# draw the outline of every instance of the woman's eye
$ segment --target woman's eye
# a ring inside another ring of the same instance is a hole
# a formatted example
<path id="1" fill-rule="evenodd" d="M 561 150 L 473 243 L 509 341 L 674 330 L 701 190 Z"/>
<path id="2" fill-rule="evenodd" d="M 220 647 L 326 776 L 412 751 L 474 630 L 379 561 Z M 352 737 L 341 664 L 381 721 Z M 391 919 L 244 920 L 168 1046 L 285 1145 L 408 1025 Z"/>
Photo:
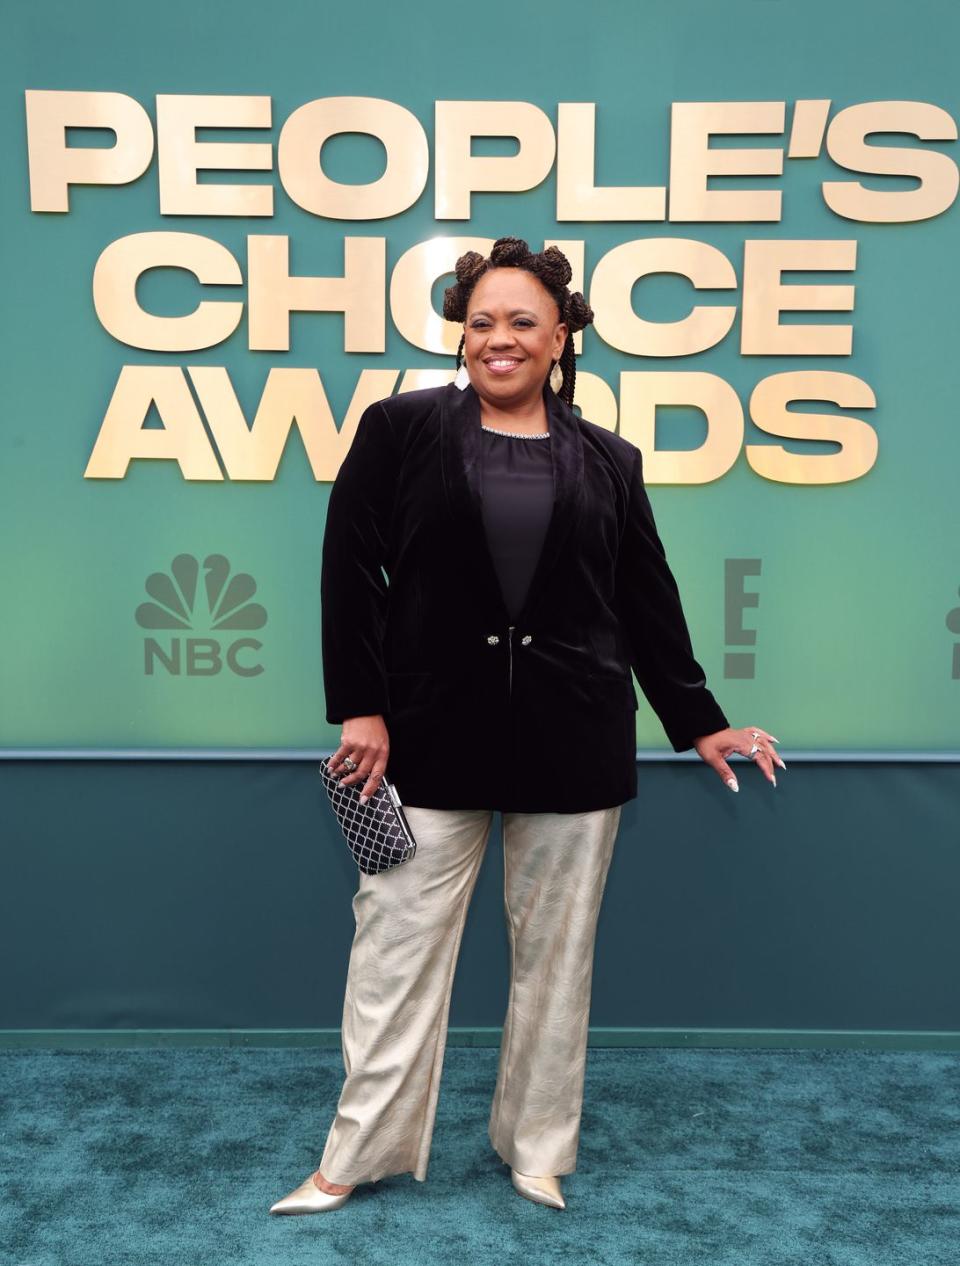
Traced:
<path id="1" fill-rule="evenodd" d="M 485 321 L 479 320 L 471 323 L 471 329 L 479 329 L 484 328 L 489 324 Z M 526 318 L 521 318 L 513 323 L 523 326 L 521 327 L 531 327 L 534 323 Z"/>

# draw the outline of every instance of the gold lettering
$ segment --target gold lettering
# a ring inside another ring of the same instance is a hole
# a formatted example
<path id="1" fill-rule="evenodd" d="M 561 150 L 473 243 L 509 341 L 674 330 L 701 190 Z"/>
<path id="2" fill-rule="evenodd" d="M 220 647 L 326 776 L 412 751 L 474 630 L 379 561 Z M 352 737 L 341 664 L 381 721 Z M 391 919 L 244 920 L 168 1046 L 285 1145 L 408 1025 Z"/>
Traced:
<path id="1" fill-rule="evenodd" d="M 273 188 L 268 184 L 218 184 L 213 182 L 199 183 L 196 177 L 201 170 L 229 170 L 270 171 L 273 167 L 271 142 L 197 142 L 197 128 L 269 128 L 271 124 L 271 101 L 270 96 L 158 94 L 156 98 L 160 214 L 231 216 L 273 216 Z"/>
<path id="2" fill-rule="evenodd" d="M 131 459 L 171 460 L 178 463 L 184 479 L 200 481 L 221 481 L 223 476 L 181 367 L 149 365 L 126 365 L 122 369 L 84 473 L 84 478 L 124 479 Z M 163 424 L 162 428 L 144 428 L 151 405 L 155 405 Z"/>
<path id="3" fill-rule="evenodd" d="M 362 412 L 370 404 L 391 394 L 399 373 L 391 369 L 362 370 L 342 427 L 338 430 L 319 372 L 312 368 L 281 367 L 270 369 L 252 425 L 248 425 L 225 367 L 192 366 L 189 373 L 229 480 L 273 481 L 293 425 L 299 430 L 316 481 L 333 481 L 351 442 Z"/>
<path id="4" fill-rule="evenodd" d="M 435 101 L 435 168 L 436 174 L 435 219 L 471 219 L 471 194 L 475 192 L 516 192 L 532 189 L 542 182 L 552 170 L 556 149 L 556 139 L 550 119 L 541 109 L 527 102 L 509 101 Z M 515 138 L 519 145 L 518 153 L 510 156 L 472 156 L 471 143 L 474 136 L 503 136 Z"/>
<path id="5" fill-rule="evenodd" d="M 285 191 L 295 203 L 310 213 L 332 219 L 355 220 L 382 219 L 398 215 L 413 205 L 425 189 L 429 171 L 429 146 L 423 127 L 412 112 L 389 100 L 359 96 L 345 96 L 316 99 L 298 108 L 288 117 L 278 140 L 278 168 Z M 320 161 L 323 144 L 333 136 L 345 133 L 364 133 L 376 137 L 384 146 L 387 159 L 384 175 L 371 183 L 360 185 L 335 183 L 324 173 Z"/>
<path id="6" fill-rule="evenodd" d="M 626 242 L 608 252 L 598 262 L 591 281 L 590 302 L 595 314 L 594 327 L 598 335 L 607 343 L 621 351 L 637 355 L 666 357 L 691 354 L 716 345 L 726 336 L 736 316 L 736 306 L 695 306 L 687 317 L 673 322 L 648 322 L 636 314 L 631 301 L 632 288 L 638 279 L 659 273 L 677 273 L 688 278 L 697 288 L 736 289 L 737 279 L 733 267 L 722 253 L 711 245 L 693 240 L 656 238 Z"/>
<path id="7" fill-rule="evenodd" d="M 627 371 L 620 374 L 621 410 L 620 433 L 642 450 L 644 461 L 644 478 L 647 483 L 701 484 L 714 481 L 727 473 L 735 463 L 743 443 L 744 425 L 742 406 L 736 392 L 724 379 L 710 373 L 669 371 L 641 373 Z M 659 450 L 655 447 L 657 406 L 682 405 L 698 408 L 706 419 L 706 434 L 703 444 L 692 450 Z"/>
<path id="8" fill-rule="evenodd" d="M 139 178 L 148 168 L 153 154 L 153 133 L 150 118 L 138 102 L 125 94 L 110 92 L 86 92 L 26 89 L 25 103 L 31 211 L 69 212 L 69 187 L 78 184 L 115 185 L 129 183 Z M 106 128 L 117 133 L 114 146 L 86 148 L 66 145 L 67 127 Z"/>
<path id="9" fill-rule="evenodd" d="M 786 104 L 782 101 L 748 102 L 673 102 L 671 113 L 671 142 L 669 220 L 675 222 L 780 221 L 782 194 L 780 190 L 734 189 L 708 189 L 708 176 L 748 176 L 783 175 L 783 148 L 709 148 L 710 136 L 718 134 L 783 134 Z"/>
<path id="10" fill-rule="evenodd" d="M 870 189 L 855 181 L 825 181 L 822 186 L 824 201 L 836 214 L 865 223 L 905 223 L 931 218 L 951 207 L 957 196 L 960 177 L 955 160 L 947 154 L 916 148 L 867 144 L 865 138 L 872 133 L 904 133 L 926 140 L 958 140 L 957 122 L 944 110 L 929 103 L 909 101 L 878 101 L 854 105 L 840 111 L 831 122 L 826 137 L 827 150 L 835 164 L 862 173 L 916 177 L 920 187 L 909 189 Z"/>
<path id="11" fill-rule="evenodd" d="M 251 235 L 248 239 L 249 345 L 252 350 L 290 350 L 290 313 L 296 311 L 344 313 L 344 351 L 382 353 L 385 349 L 386 239 L 381 237 L 347 237 L 343 238 L 344 274 L 338 277 L 292 276 L 289 271 L 289 238 L 284 235 Z"/>
<path id="12" fill-rule="evenodd" d="M 371 404 L 390 395 L 400 373 L 392 369 L 369 369 L 361 371 L 341 428 L 337 427 L 321 378 L 315 369 L 279 367 L 270 371 L 252 424 L 248 426 L 225 367 L 191 366 L 188 372 L 229 480 L 274 481 L 293 423 L 298 427 L 316 481 L 332 482 L 353 440 L 362 412 Z M 177 461 L 185 480 L 220 480 L 224 477 L 182 370 L 179 366 L 123 366 L 83 477 L 123 479 L 133 458 Z M 164 428 L 143 427 L 152 405 L 156 406 Z"/>
<path id="13" fill-rule="evenodd" d="M 781 446 L 747 444 L 744 451 L 749 464 L 759 475 L 776 482 L 807 485 L 837 484 L 861 477 L 875 464 L 878 450 L 878 439 L 874 427 L 856 417 L 790 411 L 787 406 L 791 401 L 802 400 L 829 401 L 843 408 L 870 408 L 876 406 L 876 398 L 868 384 L 854 375 L 830 371 L 805 370 L 771 375 L 757 384 L 750 399 L 750 416 L 757 427 L 771 434 L 787 438 L 833 441 L 841 445 L 841 452 L 826 454 L 790 452 Z"/>
<path id="14" fill-rule="evenodd" d="M 127 235 L 109 244 L 102 252 L 94 268 L 92 285 L 94 308 L 104 329 L 119 341 L 140 349 L 166 352 L 192 350 L 214 346 L 228 338 L 240 323 L 244 303 L 221 300 L 200 301 L 193 313 L 180 317 L 158 316 L 143 311 L 136 296 L 137 280 L 149 269 L 158 267 L 177 268 L 191 273 L 202 284 L 240 285 L 243 280 L 239 265 L 225 246 L 201 235 L 172 231 L 157 231 Z"/>
<path id="15" fill-rule="evenodd" d="M 559 103 L 558 108 L 557 141 L 557 198 L 556 217 L 558 221 L 663 221 L 666 216 L 666 187 L 598 187 L 595 183 L 595 103 Z"/>
<path id="16" fill-rule="evenodd" d="M 781 311 L 853 311 L 855 286 L 833 284 L 783 285 L 781 276 L 784 271 L 853 270 L 856 265 L 857 241 L 771 240 L 745 240 L 744 252 L 743 308 L 741 330 L 741 353 L 763 355 L 850 355 L 852 347 L 852 325 L 779 323 Z"/>

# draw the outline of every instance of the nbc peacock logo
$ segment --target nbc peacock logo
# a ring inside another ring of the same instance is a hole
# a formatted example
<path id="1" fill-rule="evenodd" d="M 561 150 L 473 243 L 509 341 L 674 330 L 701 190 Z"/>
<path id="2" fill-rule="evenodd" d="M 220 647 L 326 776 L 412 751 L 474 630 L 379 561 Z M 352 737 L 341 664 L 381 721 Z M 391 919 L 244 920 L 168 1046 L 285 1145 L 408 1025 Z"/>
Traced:
<path id="1" fill-rule="evenodd" d="M 233 634 L 262 628 L 267 622 L 267 611 L 261 603 L 252 601 L 257 589 L 255 578 L 244 572 L 232 572 L 230 561 L 221 554 L 209 554 L 202 563 L 191 554 L 179 554 L 173 559 L 168 572 L 156 571 L 147 577 L 144 587 L 151 600 L 140 604 L 134 613 L 137 625 L 157 633 L 144 638 L 144 671 L 147 676 L 162 670 L 170 676 L 215 676 L 226 668 L 241 678 L 255 676 L 264 671 L 263 665 L 251 660 L 264 645 L 258 638 Z"/>

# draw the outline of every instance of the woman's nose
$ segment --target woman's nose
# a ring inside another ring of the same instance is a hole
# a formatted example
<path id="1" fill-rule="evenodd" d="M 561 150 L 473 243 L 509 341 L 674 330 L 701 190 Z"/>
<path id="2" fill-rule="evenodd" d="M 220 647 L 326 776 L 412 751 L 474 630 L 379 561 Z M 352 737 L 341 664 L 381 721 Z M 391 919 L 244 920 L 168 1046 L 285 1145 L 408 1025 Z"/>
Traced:
<path id="1" fill-rule="evenodd" d="M 496 348 L 501 348 L 509 346 L 514 346 L 516 341 L 513 332 L 508 328 L 502 329 L 494 329 L 488 338 L 488 344 Z"/>

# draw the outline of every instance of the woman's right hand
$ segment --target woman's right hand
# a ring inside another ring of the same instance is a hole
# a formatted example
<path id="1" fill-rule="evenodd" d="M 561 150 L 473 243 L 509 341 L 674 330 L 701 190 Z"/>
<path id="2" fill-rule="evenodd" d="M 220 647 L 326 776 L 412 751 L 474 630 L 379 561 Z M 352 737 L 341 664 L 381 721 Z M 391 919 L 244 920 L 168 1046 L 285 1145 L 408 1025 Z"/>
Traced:
<path id="1" fill-rule="evenodd" d="M 368 798 L 379 789 L 381 777 L 385 774 L 389 750 L 389 736 L 383 715 L 374 715 L 349 718 L 343 722 L 340 745 L 329 759 L 328 765 L 331 772 L 335 774 L 344 759 L 349 757 L 358 767 L 350 772 L 343 771 L 338 780 L 341 786 L 364 781 L 360 799 Z"/>

